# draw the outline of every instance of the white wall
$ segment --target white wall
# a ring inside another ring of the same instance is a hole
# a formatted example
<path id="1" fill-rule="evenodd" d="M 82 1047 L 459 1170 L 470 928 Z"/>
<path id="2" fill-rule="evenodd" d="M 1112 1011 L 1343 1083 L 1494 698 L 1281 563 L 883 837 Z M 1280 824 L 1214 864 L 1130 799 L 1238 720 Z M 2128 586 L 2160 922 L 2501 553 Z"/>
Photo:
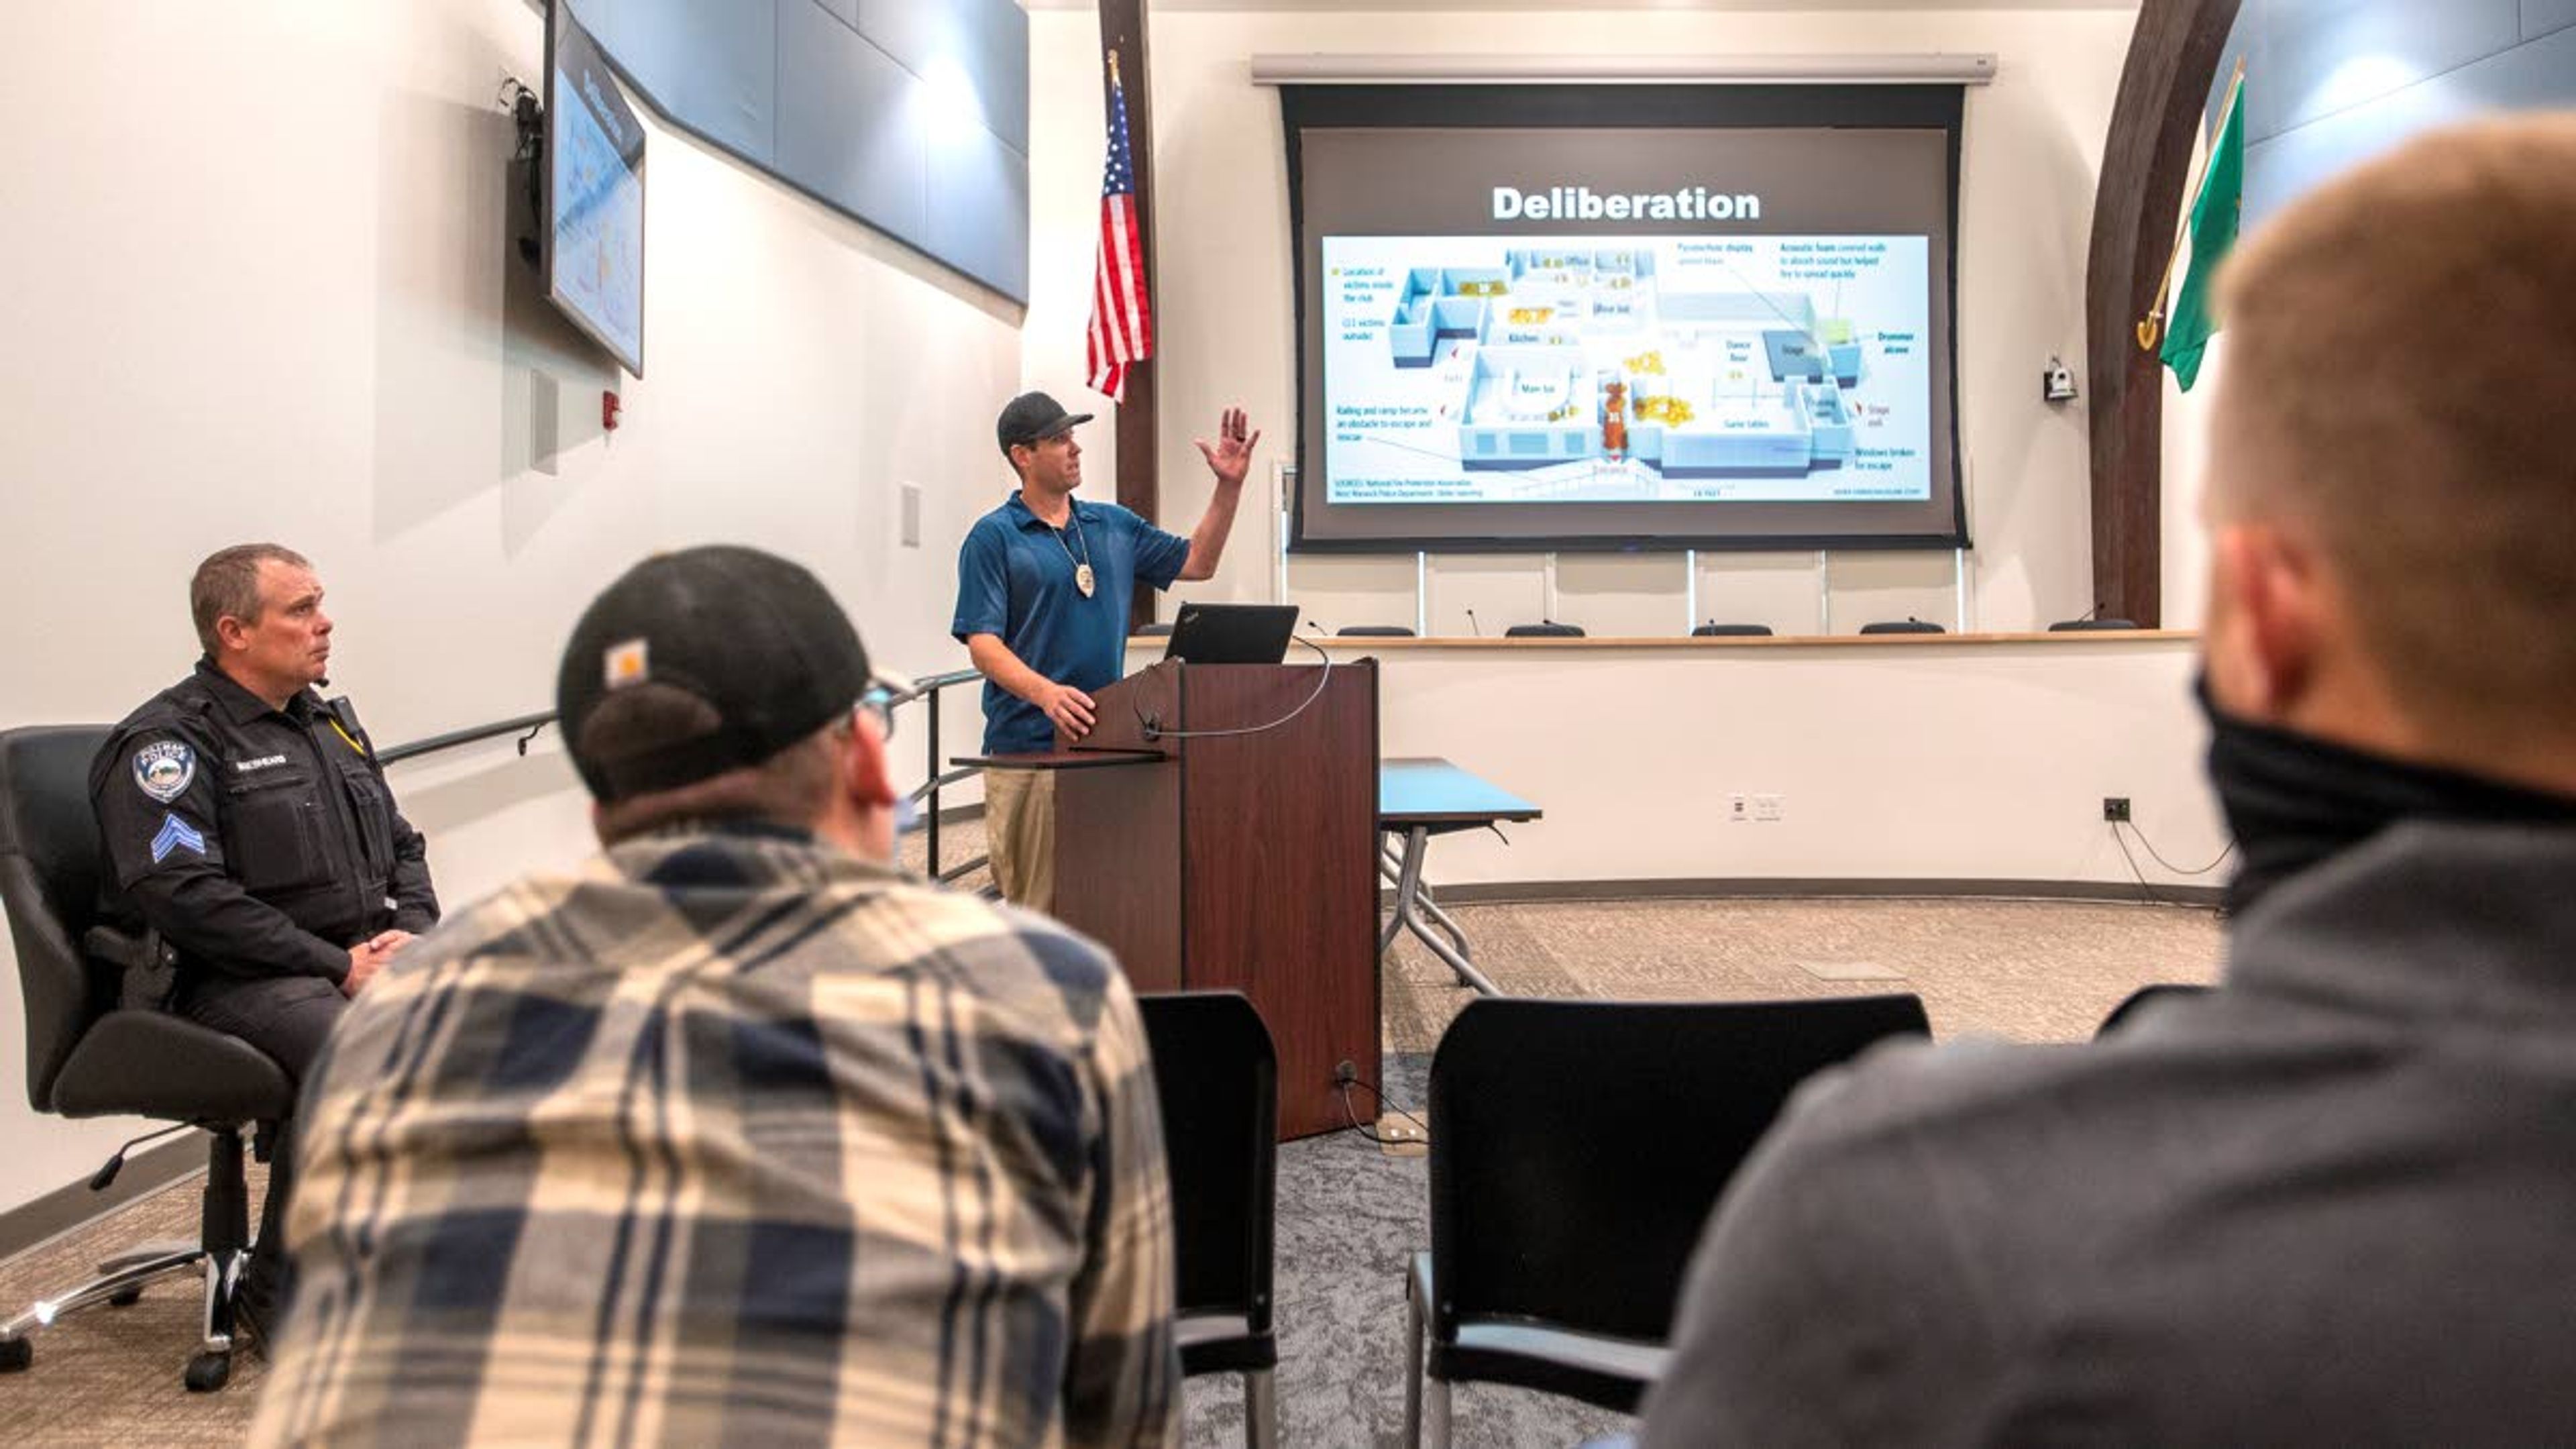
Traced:
<path id="1" fill-rule="evenodd" d="M 647 379 L 624 379 L 555 317 L 509 253 L 503 217 L 511 127 L 495 101 L 505 75 L 539 80 L 543 21 L 526 0 L 245 0 L 235 5 L 19 6 L 0 54 L 0 176 L 8 177 L 0 294 L 0 655 L 11 662 L 0 723 L 113 719 L 185 672 L 195 651 L 184 608 L 187 571 L 215 546 L 272 537 L 315 558 L 341 631 L 338 677 L 385 743 L 551 706 L 555 653 L 574 613 L 611 575 L 652 549 L 716 540 L 756 543 L 807 561 L 836 589 L 883 663 L 920 673 L 964 664 L 947 631 L 957 537 L 1002 492 L 990 419 L 1021 378 L 1018 308 L 660 127 L 649 142 Z M 503 743 L 396 770 L 406 809 L 428 831 L 442 896 L 459 905 L 531 864 L 574 858 L 589 846 L 583 801 L 550 738 L 524 763 Z M 0 1208 L 88 1173 L 127 1125 L 40 1120 L 23 1105 L 23 1029 L 13 988 L 0 995 Z M 894 542 L 900 481 L 925 488 L 922 550 Z M 603 437 L 598 398 L 622 390 L 625 426 Z"/>
<path id="2" fill-rule="evenodd" d="M 1543 821 L 1442 839 L 1428 858 L 1432 882 L 1869 880 L 2134 883 L 2138 878 L 2100 814 L 2104 796 L 2130 797 L 2136 831 L 2185 871 L 2208 866 L 2228 841 L 2200 772 L 2208 735 L 2190 695 L 2195 645 L 2183 637 L 1626 647 L 1598 642 L 1559 646 L 1332 641 L 1336 659 L 1379 658 L 1381 754 L 1443 757 L 1544 809 Z M 1779 821 L 1733 824 L 1728 804 L 1733 794 L 1781 796 Z M 2136 871 L 2156 886 L 2219 884 L 2162 867 L 2130 836 Z"/>

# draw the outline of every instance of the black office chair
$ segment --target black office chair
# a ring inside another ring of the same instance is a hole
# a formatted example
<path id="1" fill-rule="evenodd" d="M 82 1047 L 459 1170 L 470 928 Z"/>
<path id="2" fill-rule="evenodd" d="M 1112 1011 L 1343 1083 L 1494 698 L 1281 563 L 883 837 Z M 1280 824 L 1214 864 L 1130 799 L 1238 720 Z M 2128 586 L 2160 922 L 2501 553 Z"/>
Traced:
<path id="1" fill-rule="evenodd" d="M 2132 620 L 2113 617 L 2098 617 L 2055 622 L 2048 625 L 2048 632 L 2134 631 L 2140 627 Z"/>
<path id="2" fill-rule="evenodd" d="M 1541 637 L 1550 638 L 1585 637 L 1585 630 L 1579 625 L 1549 621 L 1533 624 L 1516 624 L 1507 628 L 1505 638 L 1524 638 Z"/>
<path id="3" fill-rule="evenodd" d="M 1336 631 L 1338 637 L 1415 637 L 1416 631 L 1410 627 L 1398 625 L 1354 625 L 1343 627 Z"/>
<path id="4" fill-rule="evenodd" d="M 1469 1002 L 1439 1043 L 1430 1072 L 1431 1251 L 1416 1254 L 1408 1277 L 1406 1443 L 1420 1444 L 1425 1374 L 1431 1381 L 1431 1443 L 1448 1445 L 1450 1385 L 1461 1381 L 1507 1382 L 1630 1413 L 1665 1366 L 1671 1321 L 1690 1257 L 1723 1188 L 1800 1082 L 1888 1037 L 1929 1034 L 1919 999 L 1899 995 L 1757 1003 L 1630 1003 L 1484 998 Z"/>
<path id="5" fill-rule="evenodd" d="M 1138 1001 L 1154 1061 L 1170 1177 L 1177 1256 L 1177 1328 L 1184 1376 L 1240 1372 L 1244 1377 L 1247 1442 L 1255 1449 L 1271 1449 L 1279 1440 L 1274 1374 L 1278 1353 L 1272 1323 L 1277 1112 L 1275 1047 L 1265 1024 L 1248 999 L 1235 991 L 1139 995 Z"/>
<path id="6" fill-rule="evenodd" d="M 1174 626 L 1171 621 L 1156 621 L 1137 627 L 1134 631 L 1134 637 L 1166 637 L 1173 633 Z"/>
<path id="7" fill-rule="evenodd" d="M 1938 623 L 1911 618 L 1903 620 L 1877 621 L 1864 624 L 1858 632 L 1864 635 L 1899 634 L 1941 634 L 1947 631 Z"/>
<path id="8" fill-rule="evenodd" d="M 0 1371 L 26 1370 L 33 1361 L 32 1331 L 93 1303 L 130 1304 L 150 1280 L 202 1266 L 206 1281 L 202 1339 L 183 1376 L 189 1390 L 211 1391 L 227 1382 L 234 1343 L 234 1297 L 251 1242 L 243 1140 L 252 1123 L 283 1118 L 294 1101 L 290 1079 L 272 1059 L 236 1038 L 159 1011 L 118 1007 L 119 980 L 113 968 L 93 966 L 82 947 L 99 899 L 101 848 L 87 789 L 87 766 L 108 735 L 103 726 L 21 728 L 0 733 L 0 904 L 8 916 L 24 998 L 30 1103 L 38 1110 L 75 1118 L 134 1115 L 196 1126 L 211 1134 L 198 1242 L 158 1246 L 102 1263 L 100 1276 L 0 1324 Z"/>
<path id="9" fill-rule="evenodd" d="M 2209 994 L 2214 988 L 2206 985 L 2178 983 L 2158 983 L 2141 987 L 2117 1004 L 2106 1016 L 2095 1033 L 2095 1040 L 2108 1036 L 2129 1023 L 2146 1008 L 2158 1002 L 2181 1000 Z"/>
<path id="10" fill-rule="evenodd" d="M 1691 632 L 1693 637 L 1763 637 L 1772 636 L 1774 632 L 1770 626 L 1757 623 L 1728 623 L 1708 622 L 1694 628 Z"/>

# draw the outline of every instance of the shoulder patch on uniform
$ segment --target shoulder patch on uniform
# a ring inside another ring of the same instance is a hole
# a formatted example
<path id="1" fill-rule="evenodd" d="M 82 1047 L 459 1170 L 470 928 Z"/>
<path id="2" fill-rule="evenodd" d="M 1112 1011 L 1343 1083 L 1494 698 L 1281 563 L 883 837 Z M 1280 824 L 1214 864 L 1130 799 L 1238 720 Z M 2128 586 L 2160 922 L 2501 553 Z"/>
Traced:
<path id="1" fill-rule="evenodd" d="M 185 850 L 204 858 L 206 854 L 206 844 L 203 834 L 172 813 L 166 815 L 161 827 L 151 842 L 151 855 L 154 863 L 159 864 L 175 851 Z"/>
<path id="2" fill-rule="evenodd" d="M 161 740 L 144 746 L 133 759 L 133 773 L 138 788 L 155 802 L 168 803 L 184 792 L 193 781 L 196 765 L 195 753 L 189 745 L 175 740 Z"/>

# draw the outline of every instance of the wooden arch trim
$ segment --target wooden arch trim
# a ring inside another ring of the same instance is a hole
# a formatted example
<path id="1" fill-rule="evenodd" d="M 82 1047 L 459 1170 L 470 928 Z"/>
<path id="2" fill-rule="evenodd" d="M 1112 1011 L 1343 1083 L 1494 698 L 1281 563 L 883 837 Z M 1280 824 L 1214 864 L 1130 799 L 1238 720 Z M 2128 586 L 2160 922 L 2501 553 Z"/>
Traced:
<path id="1" fill-rule="evenodd" d="M 1147 0 L 1101 0 L 1098 6 L 1102 52 L 1101 75 L 1105 78 L 1109 55 L 1118 54 L 1128 115 L 1137 235 L 1149 299 L 1157 297 L 1154 188 L 1153 100 L 1147 38 Z M 1116 501 L 1150 522 L 1160 523 L 1157 381 L 1157 361 L 1151 358 L 1128 366 L 1124 401 L 1112 406 L 1116 456 Z M 1157 595 L 1150 586 L 1139 582 L 1129 600 L 1129 630 L 1154 621 Z M 1103 80 L 1104 123 L 1106 127 L 1107 88 Z"/>
<path id="2" fill-rule="evenodd" d="M 2155 353 L 2138 347 L 2134 327 L 2151 307 L 2176 235 L 2184 186 L 2199 137 L 2203 110 L 2240 7 L 2239 0 L 2145 0 L 2140 10 L 2108 129 L 2094 210 L 2088 262 L 2087 302 L 2092 552 L 2095 601 L 2106 616 L 2127 618 L 2151 629 L 2160 625 L 2162 367 Z"/>

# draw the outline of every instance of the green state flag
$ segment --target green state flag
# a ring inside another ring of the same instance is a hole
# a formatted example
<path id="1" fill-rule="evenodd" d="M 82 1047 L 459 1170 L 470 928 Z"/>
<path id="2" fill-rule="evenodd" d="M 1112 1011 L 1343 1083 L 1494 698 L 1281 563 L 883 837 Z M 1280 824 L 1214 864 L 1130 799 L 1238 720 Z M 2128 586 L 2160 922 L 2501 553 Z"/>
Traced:
<path id="1" fill-rule="evenodd" d="M 2195 383 L 2209 339 L 2219 328 L 2210 306 L 2218 268 L 2237 240 L 2241 214 L 2243 166 L 2243 90 L 2239 85 L 2211 152 L 2201 188 L 2190 215 L 2191 262 L 2172 307 L 2159 358 L 2174 371 L 2180 388 L 2187 393 Z"/>

